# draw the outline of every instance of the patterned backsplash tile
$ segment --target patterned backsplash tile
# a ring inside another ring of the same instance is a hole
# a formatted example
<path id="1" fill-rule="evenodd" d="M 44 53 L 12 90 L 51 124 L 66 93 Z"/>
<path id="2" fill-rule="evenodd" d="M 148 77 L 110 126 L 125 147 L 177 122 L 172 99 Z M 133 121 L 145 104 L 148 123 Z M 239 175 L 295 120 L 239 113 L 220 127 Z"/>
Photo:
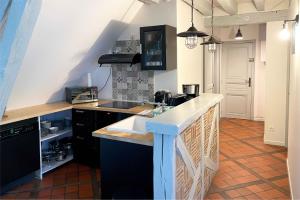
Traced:
<path id="1" fill-rule="evenodd" d="M 112 81 L 113 95 L 113 99 L 120 100 L 145 101 L 154 101 L 154 71 L 141 71 L 141 67 L 139 63 L 131 66 L 128 64 L 112 64 Z M 140 51 L 140 47 L 139 40 L 127 40 L 125 41 L 117 41 L 114 48 L 114 52 L 121 53 L 136 53 Z"/>

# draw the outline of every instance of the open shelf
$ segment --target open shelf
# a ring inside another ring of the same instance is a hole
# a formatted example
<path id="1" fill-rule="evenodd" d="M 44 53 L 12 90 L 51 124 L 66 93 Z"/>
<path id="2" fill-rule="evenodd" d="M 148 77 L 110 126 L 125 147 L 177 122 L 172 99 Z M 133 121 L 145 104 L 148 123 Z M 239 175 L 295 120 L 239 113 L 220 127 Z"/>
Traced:
<path id="1" fill-rule="evenodd" d="M 69 128 L 58 132 L 54 134 L 49 134 L 43 137 L 41 137 L 41 142 L 42 142 L 55 138 L 60 136 L 65 135 L 72 132 L 72 128 Z"/>
<path id="2" fill-rule="evenodd" d="M 73 155 L 68 155 L 65 160 L 59 161 L 54 161 L 47 163 L 47 164 L 43 162 L 42 167 L 42 174 L 43 174 L 52 170 L 53 169 L 54 169 L 72 160 L 73 160 L 74 156 L 73 158 Z"/>

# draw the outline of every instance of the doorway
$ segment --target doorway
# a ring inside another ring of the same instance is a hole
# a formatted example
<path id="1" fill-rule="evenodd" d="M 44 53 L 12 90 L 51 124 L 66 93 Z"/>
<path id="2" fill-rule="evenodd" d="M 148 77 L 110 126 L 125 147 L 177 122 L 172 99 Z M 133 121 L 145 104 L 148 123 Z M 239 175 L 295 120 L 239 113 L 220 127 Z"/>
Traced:
<path id="1" fill-rule="evenodd" d="M 220 92 L 225 96 L 221 104 L 221 117 L 231 118 L 248 119 L 250 120 L 253 119 L 253 101 L 254 71 L 255 61 L 254 57 L 255 53 L 255 44 L 252 42 L 230 42 L 222 44 L 222 63 L 220 71 L 221 71 L 220 76 Z"/>

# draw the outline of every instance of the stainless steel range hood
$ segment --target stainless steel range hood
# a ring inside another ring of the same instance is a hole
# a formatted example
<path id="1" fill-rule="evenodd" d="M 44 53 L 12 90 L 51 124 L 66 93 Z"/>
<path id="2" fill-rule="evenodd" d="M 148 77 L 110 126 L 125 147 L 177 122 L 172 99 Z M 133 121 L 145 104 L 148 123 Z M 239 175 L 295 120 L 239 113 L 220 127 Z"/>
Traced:
<path id="1" fill-rule="evenodd" d="M 130 64 L 130 66 L 137 63 L 140 63 L 141 54 L 138 53 L 134 54 L 120 54 L 118 53 L 114 54 L 105 54 L 99 57 L 98 62 L 100 64 L 100 68 L 102 64 Z"/>

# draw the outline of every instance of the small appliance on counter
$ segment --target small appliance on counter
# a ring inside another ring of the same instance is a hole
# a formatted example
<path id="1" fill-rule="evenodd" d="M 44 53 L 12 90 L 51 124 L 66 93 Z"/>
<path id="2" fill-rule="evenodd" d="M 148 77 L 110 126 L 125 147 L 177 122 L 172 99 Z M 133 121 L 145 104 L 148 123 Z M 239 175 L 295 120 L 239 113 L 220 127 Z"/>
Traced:
<path id="1" fill-rule="evenodd" d="M 66 101 L 72 104 L 83 103 L 94 102 L 98 101 L 98 88 L 94 86 L 92 87 L 67 87 L 66 90 Z"/>
<path id="2" fill-rule="evenodd" d="M 187 97 L 185 98 L 188 100 L 192 99 L 198 96 L 199 96 L 199 84 L 184 84 L 182 87 L 184 95 L 185 93 Z"/>
<path id="3" fill-rule="evenodd" d="M 177 106 L 187 101 L 186 97 L 188 96 L 185 94 L 177 94 L 175 95 L 174 95 L 170 98 L 169 103 L 168 105 L 171 106 Z"/>
<path id="4" fill-rule="evenodd" d="M 169 106 L 177 106 L 187 101 L 187 95 L 185 94 L 173 94 L 172 96 L 172 93 L 164 90 L 161 90 L 156 92 L 154 98 L 156 103 L 165 103 Z"/>
<path id="5" fill-rule="evenodd" d="M 161 91 L 157 91 L 154 96 L 154 99 L 156 103 L 164 103 L 168 105 L 169 105 L 169 102 L 172 96 L 171 92 L 163 90 L 159 90 Z"/>

